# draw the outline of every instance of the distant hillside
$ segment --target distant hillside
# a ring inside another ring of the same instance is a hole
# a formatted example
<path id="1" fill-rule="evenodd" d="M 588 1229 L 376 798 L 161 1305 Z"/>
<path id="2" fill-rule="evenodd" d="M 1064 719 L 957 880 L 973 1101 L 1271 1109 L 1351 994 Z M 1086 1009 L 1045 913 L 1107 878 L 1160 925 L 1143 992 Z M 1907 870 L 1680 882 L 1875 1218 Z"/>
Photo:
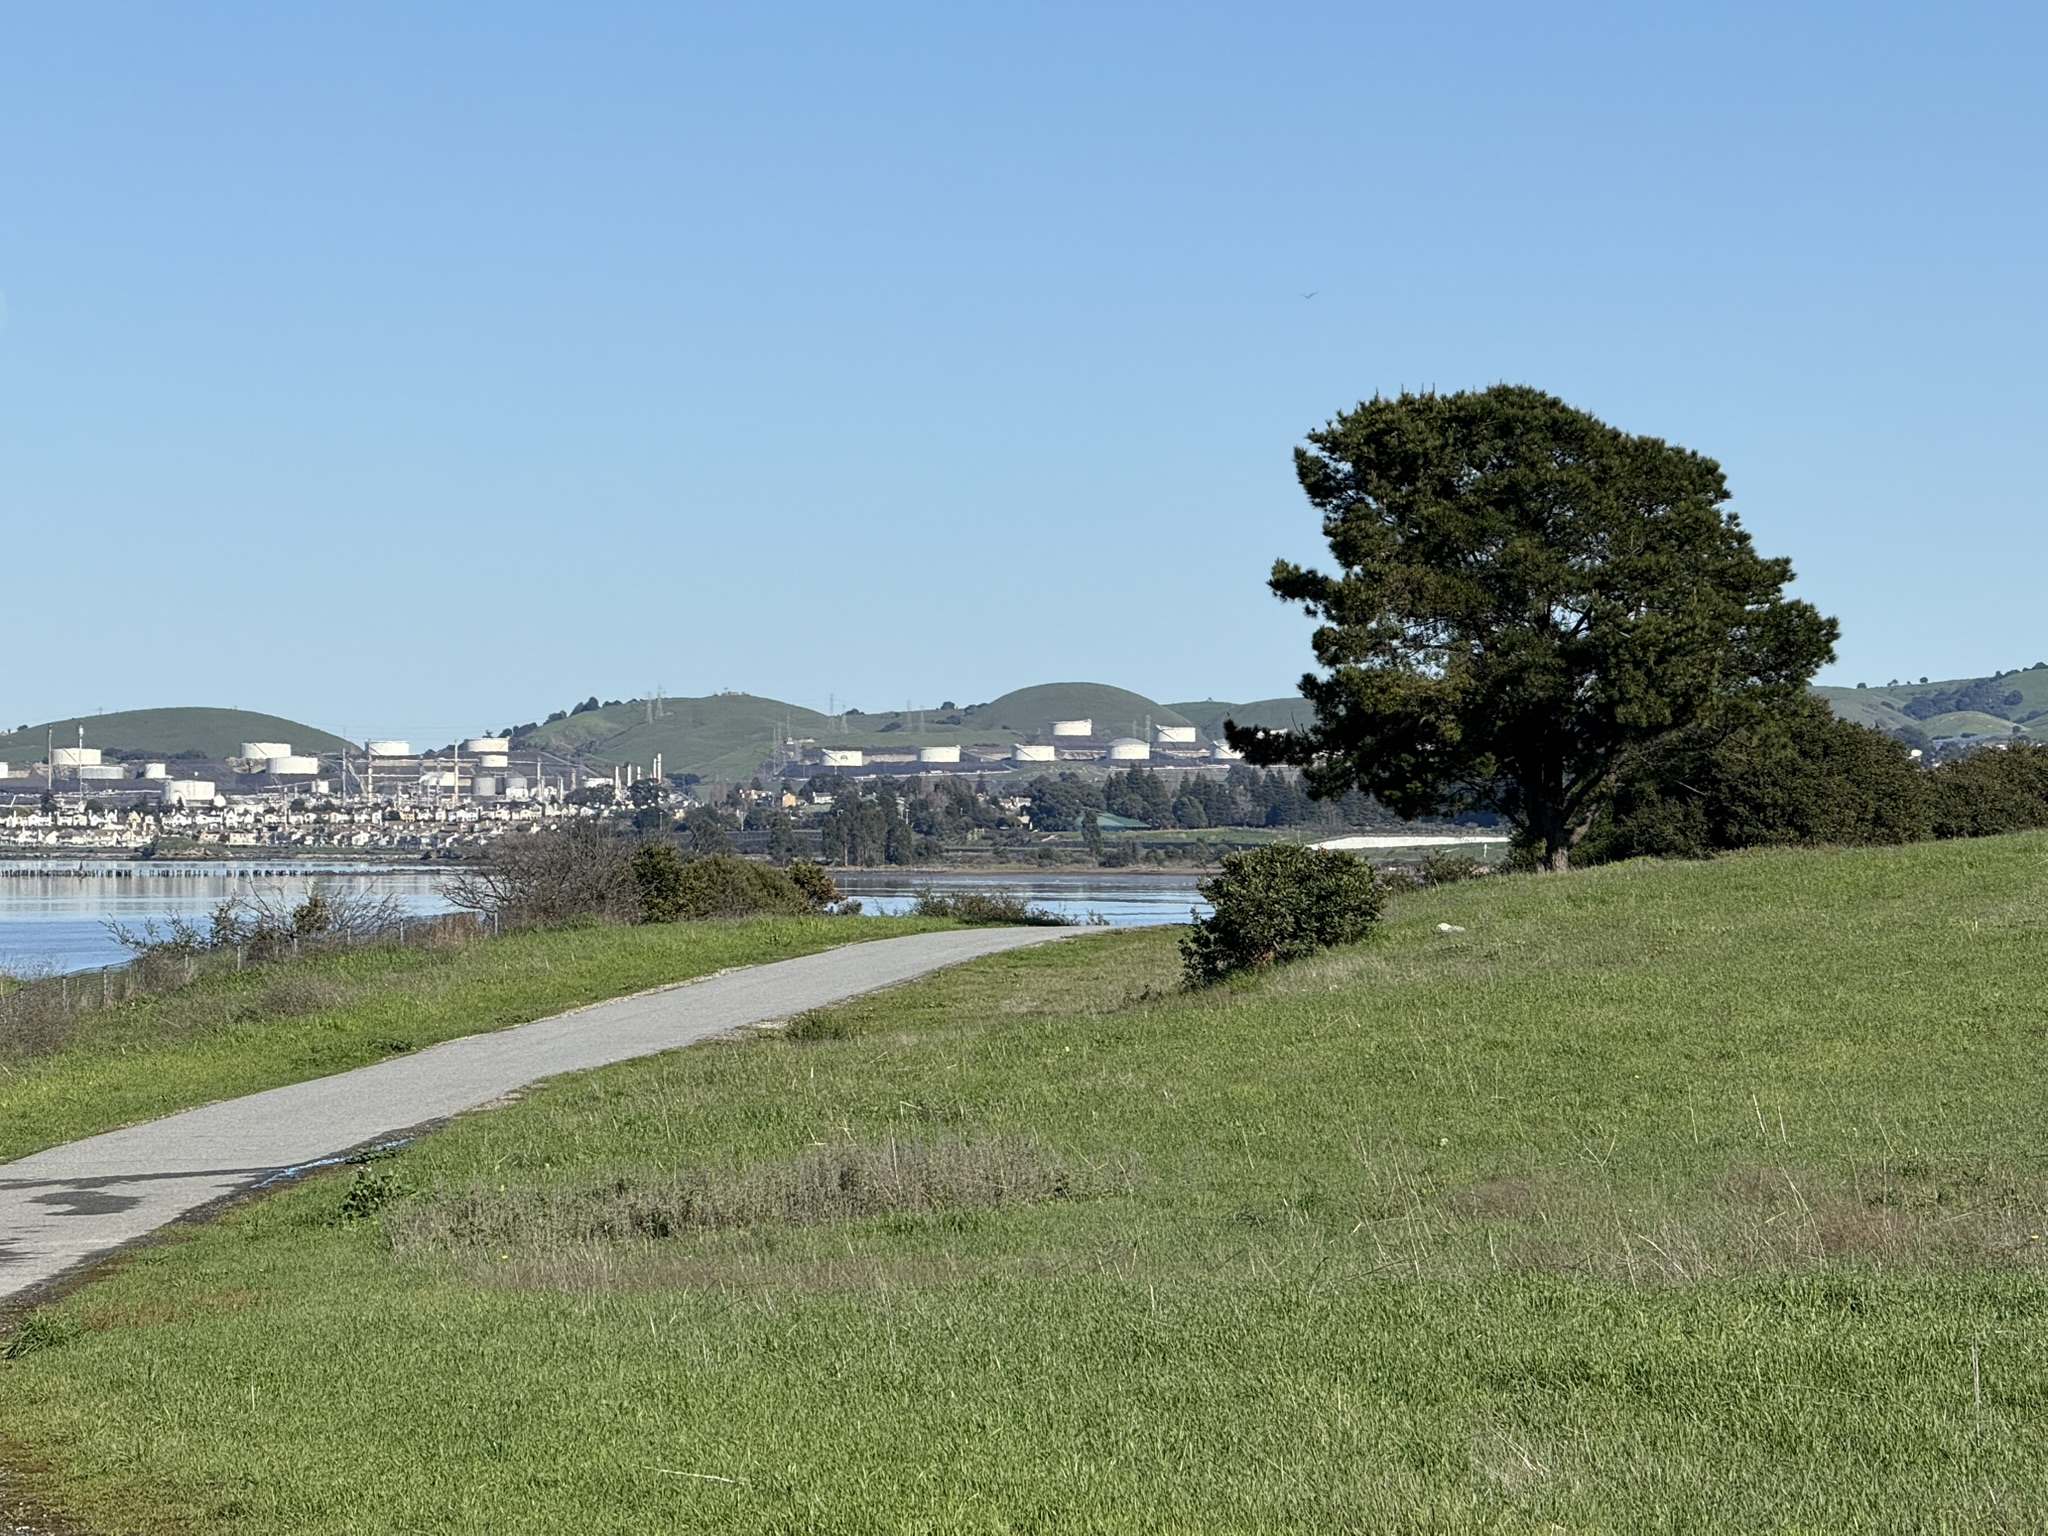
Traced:
<path id="1" fill-rule="evenodd" d="M 572 714 L 519 733 L 519 745 L 577 754 L 594 768 L 629 762 L 645 766 L 660 752 L 666 774 L 693 773 L 710 780 L 745 779 L 785 737 L 809 738 L 823 745 L 876 749 L 931 745 L 1010 744 L 1022 738 L 1047 735 L 1054 720 L 1087 718 L 1097 734 L 1143 736 L 1148 718 L 1153 726 L 1195 724 L 1171 707 L 1126 690 L 1095 683 L 1055 683 L 1020 689 L 982 705 L 870 714 L 852 709 L 834 717 L 777 700 L 742 694 L 621 702 Z"/>
<path id="2" fill-rule="evenodd" d="M 243 741 L 288 742 L 296 752 L 320 753 L 340 751 L 351 745 L 339 737 L 305 723 L 258 712 L 204 707 L 176 707 L 99 714 L 36 724 L 0 736 L 0 760 L 11 762 L 41 761 L 50 733 L 57 746 L 77 746 L 82 726 L 85 746 L 99 748 L 113 758 L 196 758 L 217 759 L 237 754 Z"/>
<path id="3" fill-rule="evenodd" d="M 1922 745 L 1934 739 L 1969 734 L 2011 735 L 2017 725 L 2023 735 L 2048 737 L 2048 663 L 1981 678 L 1892 683 L 1879 687 L 1821 687 L 1814 690 L 1841 718 L 1872 726 Z"/>
<path id="4" fill-rule="evenodd" d="M 975 729 L 1021 736 L 1048 734 L 1055 720 L 1089 719 L 1096 735 L 1143 737 L 1147 718 L 1155 725 L 1186 725 L 1195 723 L 1168 706 L 1121 688 L 1095 683 L 1068 682 L 1039 685 L 1017 690 L 963 712 L 968 725 Z"/>
<path id="5" fill-rule="evenodd" d="M 786 736 L 821 738 L 831 734 L 829 717 L 794 705 L 752 695 L 724 694 L 704 697 L 630 701 L 570 715 L 520 734 L 518 743 L 578 754 L 595 767 L 624 763 L 647 765 L 660 752 L 665 773 L 694 773 L 705 779 L 738 779 L 748 777 Z"/>
<path id="6" fill-rule="evenodd" d="M 1298 695 L 1239 703 L 1211 700 L 1175 703 L 1168 707 L 1184 715 L 1208 737 L 1221 740 L 1225 718 L 1241 726 L 1256 726 L 1271 729 L 1289 729 L 1299 726 L 1305 727 L 1313 722 L 1313 710 L 1304 699 Z"/>

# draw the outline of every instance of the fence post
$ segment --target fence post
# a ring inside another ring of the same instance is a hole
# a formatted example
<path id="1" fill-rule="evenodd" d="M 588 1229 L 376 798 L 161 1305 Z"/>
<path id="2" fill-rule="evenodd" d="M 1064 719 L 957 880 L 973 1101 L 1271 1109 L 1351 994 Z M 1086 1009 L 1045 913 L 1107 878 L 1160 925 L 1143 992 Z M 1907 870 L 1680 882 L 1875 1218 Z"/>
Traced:
<path id="1" fill-rule="evenodd" d="M 102 1000 L 101 1005 L 103 1009 L 108 1008 L 110 1001 L 110 982 L 108 972 L 108 968 L 103 966 L 101 971 L 102 987 Z"/>

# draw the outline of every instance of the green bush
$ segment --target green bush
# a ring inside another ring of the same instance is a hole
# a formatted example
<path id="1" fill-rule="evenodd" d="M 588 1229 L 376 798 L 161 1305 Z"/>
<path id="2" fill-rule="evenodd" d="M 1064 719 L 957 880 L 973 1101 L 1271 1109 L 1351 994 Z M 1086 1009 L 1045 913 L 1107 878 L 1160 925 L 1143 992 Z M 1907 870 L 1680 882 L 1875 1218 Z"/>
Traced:
<path id="1" fill-rule="evenodd" d="M 630 872 L 639 898 L 641 922 L 676 922 L 683 914 L 685 865 L 673 846 L 664 842 L 651 842 L 637 850 L 631 861 Z"/>
<path id="2" fill-rule="evenodd" d="M 1711 721 L 1679 733 L 1633 759 L 1620 770 L 1602 813 L 1574 856 L 1575 863 L 1596 863 L 1639 856 L 1700 858 L 1752 846 L 1892 844 L 1921 840 L 1930 834 L 1927 784 L 1902 743 L 1876 730 L 1839 720 L 1823 701 L 1805 695 L 1768 714 L 1741 721 Z"/>
<path id="3" fill-rule="evenodd" d="M 820 865 L 812 861 L 799 859 L 787 863 L 786 872 L 788 877 L 815 910 L 821 911 L 840 902 L 843 896 L 828 872 Z"/>
<path id="4" fill-rule="evenodd" d="M 669 843 L 649 843 L 635 853 L 631 867 L 643 922 L 664 922 L 735 918 L 764 914 L 800 915 L 822 910 L 839 896 L 830 879 L 793 865 L 789 871 L 754 863 L 727 852 L 685 860 Z"/>
<path id="5" fill-rule="evenodd" d="M 963 922 L 992 925 L 1073 926 L 1072 920 L 1044 908 L 1031 905 L 1018 893 L 1002 889 L 945 893 L 926 888 L 919 891 L 912 911 L 915 916 L 956 919 Z"/>
<path id="6" fill-rule="evenodd" d="M 1225 854 L 1219 875 L 1198 887 L 1213 907 L 1212 916 L 1198 921 L 1181 944 L 1184 974 L 1190 986 L 1209 985 L 1234 973 L 1289 961 L 1323 948 L 1362 940 L 1379 917 L 1384 894 L 1371 866 L 1349 854 L 1283 843 Z"/>
<path id="7" fill-rule="evenodd" d="M 1930 805 L 1933 836 L 1941 838 L 1987 836 L 2048 826 L 2048 746 L 2017 741 L 2004 748 L 1979 750 L 1964 758 L 1940 764 L 1925 775 L 1926 794 Z"/>

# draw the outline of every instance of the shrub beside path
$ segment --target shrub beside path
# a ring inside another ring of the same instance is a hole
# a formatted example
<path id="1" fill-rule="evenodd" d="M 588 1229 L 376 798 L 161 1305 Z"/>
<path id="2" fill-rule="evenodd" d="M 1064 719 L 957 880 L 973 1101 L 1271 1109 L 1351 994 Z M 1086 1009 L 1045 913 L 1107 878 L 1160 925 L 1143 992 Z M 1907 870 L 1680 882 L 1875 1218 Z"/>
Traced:
<path id="1" fill-rule="evenodd" d="M 536 1080 L 676 1048 L 892 985 L 971 959 L 1073 935 L 1075 929 L 1007 928 L 929 933 L 858 943 L 806 956 L 717 974 L 488 1033 L 466 1036 L 371 1066 L 205 1106 L 46 1150 L 0 1166 L 0 1300 L 23 1295 L 208 1204 L 261 1187 L 378 1140 L 480 1106 Z"/>

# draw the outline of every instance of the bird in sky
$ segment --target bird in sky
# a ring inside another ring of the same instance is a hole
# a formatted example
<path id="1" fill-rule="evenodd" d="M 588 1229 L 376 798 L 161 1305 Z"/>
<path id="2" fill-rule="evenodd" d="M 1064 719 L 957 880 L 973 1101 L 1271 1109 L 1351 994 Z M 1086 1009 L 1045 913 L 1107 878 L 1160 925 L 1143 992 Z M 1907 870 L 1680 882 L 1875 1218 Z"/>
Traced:
<path id="1" fill-rule="evenodd" d="M 1306 293 L 1300 295 L 1304 300 L 1313 299 L 1319 292 L 1319 290 Z"/>

